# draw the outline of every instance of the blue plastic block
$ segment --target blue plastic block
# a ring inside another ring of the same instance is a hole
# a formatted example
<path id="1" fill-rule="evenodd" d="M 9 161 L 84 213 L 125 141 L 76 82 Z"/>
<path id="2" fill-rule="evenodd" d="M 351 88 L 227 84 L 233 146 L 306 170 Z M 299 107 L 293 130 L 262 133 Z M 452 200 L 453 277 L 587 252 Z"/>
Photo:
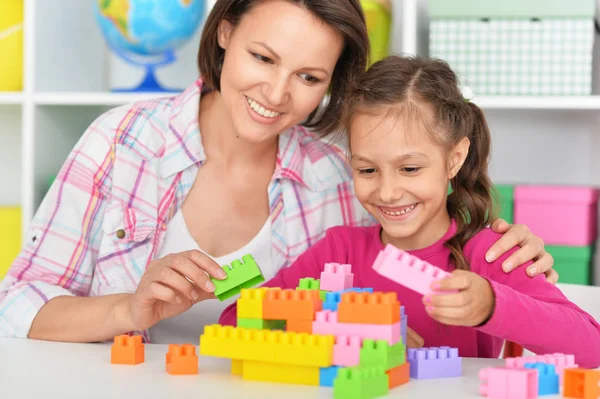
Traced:
<path id="1" fill-rule="evenodd" d="M 407 345 L 407 316 L 405 313 L 405 307 L 401 305 L 400 309 L 401 313 L 401 331 L 402 341 L 404 345 Z"/>
<path id="2" fill-rule="evenodd" d="M 458 377 L 462 375 L 462 359 L 458 355 L 458 349 L 445 346 L 440 347 L 434 347 L 415 349 L 414 348 L 408 349 L 407 360 L 410 364 L 410 378 L 421 379 L 443 378 L 450 377 Z"/>
<path id="3" fill-rule="evenodd" d="M 362 288 L 354 287 L 345 290 L 339 291 L 340 293 L 351 292 L 367 292 L 372 293 L 374 292 L 373 288 Z"/>
<path id="4" fill-rule="evenodd" d="M 320 381 L 319 385 L 325 387 L 333 387 L 333 384 L 338 372 L 339 367 L 337 366 L 332 366 L 330 367 L 320 368 Z"/>
<path id="5" fill-rule="evenodd" d="M 559 393 L 559 379 L 558 375 L 555 370 L 555 365 L 548 364 L 538 362 L 534 363 L 525 363 L 524 367 L 531 369 L 537 369 L 538 373 L 538 395 L 553 395 Z"/>

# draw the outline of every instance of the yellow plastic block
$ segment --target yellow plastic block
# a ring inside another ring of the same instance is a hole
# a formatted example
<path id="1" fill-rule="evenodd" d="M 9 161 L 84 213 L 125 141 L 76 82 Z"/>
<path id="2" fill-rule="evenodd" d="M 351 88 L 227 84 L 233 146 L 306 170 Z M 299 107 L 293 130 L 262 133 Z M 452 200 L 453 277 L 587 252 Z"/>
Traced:
<path id="1" fill-rule="evenodd" d="M 255 361 L 244 361 L 242 378 L 245 380 L 262 381 L 266 382 L 285 383 L 319 386 L 319 382 L 320 372 L 319 367 L 311 366 L 286 365 Z"/>
<path id="2" fill-rule="evenodd" d="M 0 3 L 0 85 L 0 91 L 21 91 L 23 86 L 22 80 L 23 74 L 23 0 L 2 0 Z"/>
<path id="3" fill-rule="evenodd" d="M 249 329 L 241 327 L 214 325 L 205 326 L 204 334 L 200 336 L 200 351 L 201 355 L 236 359 L 309 366 L 322 367 L 328 367 L 332 365 L 334 339 L 334 335 L 318 335 L 303 333 Z"/>
<path id="4" fill-rule="evenodd" d="M 18 207 L 0 207 L 0 280 L 2 280 L 6 274 L 6 273 L 20 251 L 21 239 L 21 209 Z"/>
<path id="5" fill-rule="evenodd" d="M 231 369 L 231 373 L 234 375 L 242 375 L 244 361 L 236 359 L 232 359 Z"/>
<path id="6" fill-rule="evenodd" d="M 241 292 L 240 297 L 237 302 L 237 318 L 248 319 L 263 319 L 263 299 L 268 288 L 264 287 L 265 288 L 260 288 L 242 289 Z"/>

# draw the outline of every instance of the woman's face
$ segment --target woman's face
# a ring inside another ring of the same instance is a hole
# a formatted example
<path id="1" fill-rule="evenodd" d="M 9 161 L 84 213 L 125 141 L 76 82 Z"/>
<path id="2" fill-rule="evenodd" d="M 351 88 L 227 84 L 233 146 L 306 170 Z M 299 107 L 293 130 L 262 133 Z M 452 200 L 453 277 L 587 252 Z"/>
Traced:
<path id="1" fill-rule="evenodd" d="M 220 21 L 218 43 L 226 51 L 221 74 L 221 93 L 225 110 L 229 114 L 237 135 L 251 142 L 260 142 L 270 140 L 290 127 L 304 121 L 312 111 L 316 109 L 328 89 L 335 67 L 344 45 L 343 37 L 303 8 L 285 0 L 266 0 L 258 3 L 242 17 L 238 26 L 234 27 L 227 21 Z"/>

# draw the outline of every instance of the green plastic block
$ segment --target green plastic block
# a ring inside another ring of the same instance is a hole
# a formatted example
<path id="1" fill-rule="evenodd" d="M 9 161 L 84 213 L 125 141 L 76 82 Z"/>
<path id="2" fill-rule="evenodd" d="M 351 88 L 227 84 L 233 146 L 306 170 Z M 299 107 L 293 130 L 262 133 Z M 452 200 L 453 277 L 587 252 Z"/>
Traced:
<path id="1" fill-rule="evenodd" d="M 591 246 L 575 247 L 546 245 L 545 249 L 554 257 L 554 268 L 559 275 L 559 282 L 564 283 L 586 285 L 590 285 L 592 270 L 591 263 L 595 247 Z"/>
<path id="2" fill-rule="evenodd" d="M 285 320 L 267 320 L 259 319 L 237 318 L 237 327 L 256 329 L 281 330 L 285 330 Z"/>
<path id="3" fill-rule="evenodd" d="M 299 284 L 297 288 L 295 289 L 310 290 L 319 290 L 320 288 L 320 281 L 319 279 L 309 278 L 303 278 L 299 280 Z"/>
<path id="4" fill-rule="evenodd" d="M 432 19 L 467 19 L 498 18 L 593 18 L 595 14 L 595 0 L 500 0 L 429 0 L 429 14 Z"/>
<path id="5" fill-rule="evenodd" d="M 334 399 L 369 399 L 387 395 L 389 391 L 389 383 L 388 377 L 383 367 L 360 367 L 340 368 L 334 382 Z"/>
<path id="6" fill-rule="evenodd" d="M 404 363 L 406 358 L 405 351 L 405 346 L 401 340 L 397 343 L 391 346 L 389 344 L 387 340 L 379 340 L 365 339 L 363 341 L 363 345 L 360 351 L 360 356 L 359 367 L 368 367 L 379 366 L 384 368 L 384 370 L 389 370 Z"/>
<path id="7" fill-rule="evenodd" d="M 211 278 L 216 288 L 214 293 L 217 298 L 222 301 L 236 295 L 244 288 L 251 288 L 264 281 L 264 277 L 261 272 L 252 255 L 249 254 L 242 257 L 242 261 L 235 260 L 229 265 L 221 266 L 228 276 L 223 280 L 219 280 L 215 278 Z"/>
<path id="8" fill-rule="evenodd" d="M 503 219 L 510 223 L 514 223 L 514 186 L 510 185 L 495 185 L 496 195 L 493 195 L 494 201 L 498 208 L 498 217 Z"/>

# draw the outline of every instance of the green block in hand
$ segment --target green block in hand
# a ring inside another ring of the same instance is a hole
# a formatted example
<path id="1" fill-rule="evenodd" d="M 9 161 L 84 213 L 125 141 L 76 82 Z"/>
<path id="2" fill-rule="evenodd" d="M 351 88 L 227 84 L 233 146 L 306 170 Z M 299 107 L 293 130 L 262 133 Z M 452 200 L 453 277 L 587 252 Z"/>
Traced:
<path id="1" fill-rule="evenodd" d="M 242 261 L 238 260 L 234 260 L 231 264 L 222 266 L 227 276 L 223 281 L 215 278 L 211 278 L 216 288 L 214 292 L 215 295 L 221 302 L 239 293 L 241 289 L 253 287 L 265 281 L 264 277 L 261 272 L 257 264 L 252 256 L 248 254 L 242 257 Z"/>

